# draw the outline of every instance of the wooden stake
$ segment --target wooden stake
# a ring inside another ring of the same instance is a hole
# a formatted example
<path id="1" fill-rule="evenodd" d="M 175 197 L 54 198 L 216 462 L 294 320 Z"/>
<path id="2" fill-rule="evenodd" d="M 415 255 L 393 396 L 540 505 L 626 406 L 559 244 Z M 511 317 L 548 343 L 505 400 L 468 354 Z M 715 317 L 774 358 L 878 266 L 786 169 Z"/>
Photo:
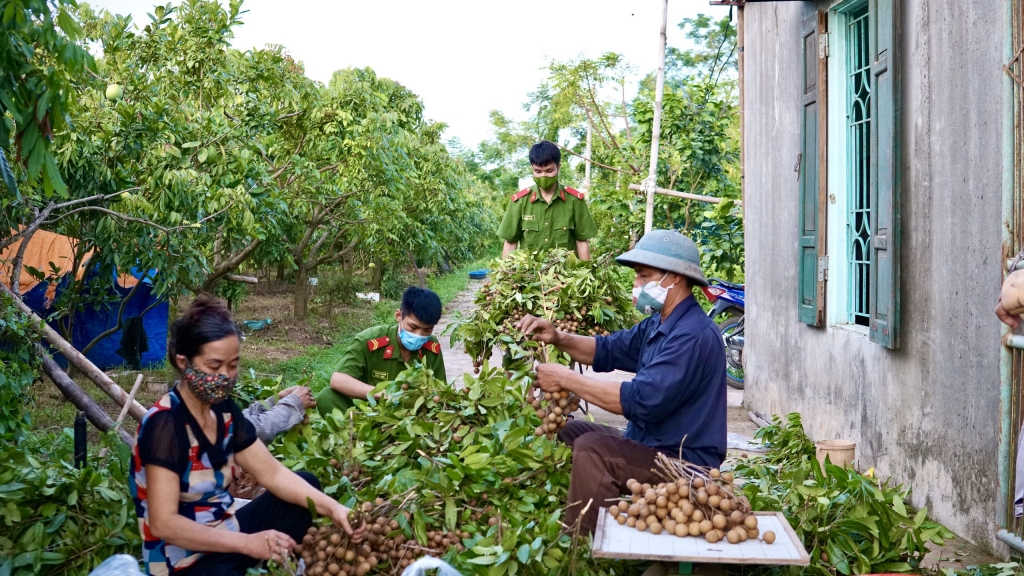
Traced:
<path id="1" fill-rule="evenodd" d="M 144 375 L 140 373 L 137 378 L 130 393 L 129 392 L 128 400 L 122 408 L 117 421 L 119 423 L 123 422 L 126 415 L 144 379 Z"/>

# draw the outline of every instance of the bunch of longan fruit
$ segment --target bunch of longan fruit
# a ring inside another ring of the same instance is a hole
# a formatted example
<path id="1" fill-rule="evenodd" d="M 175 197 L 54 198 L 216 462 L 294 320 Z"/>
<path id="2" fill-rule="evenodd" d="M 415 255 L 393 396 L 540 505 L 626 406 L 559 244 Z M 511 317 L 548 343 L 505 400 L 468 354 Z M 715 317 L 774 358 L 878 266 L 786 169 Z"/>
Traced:
<path id="1" fill-rule="evenodd" d="M 546 436 L 550 441 L 566 425 L 568 415 L 579 409 L 581 399 L 574 394 L 564 390 L 556 392 L 544 392 L 537 387 L 530 401 L 530 405 L 536 410 L 536 414 L 542 420 L 542 424 L 535 429 L 536 436 Z"/>
<path id="2" fill-rule="evenodd" d="M 609 514 L 618 523 L 657 535 L 664 532 L 680 537 L 704 537 L 709 544 L 724 541 L 734 544 L 759 537 L 769 545 L 775 541 L 775 533 L 767 530 L 763 535 L 759 533 L 757 517 L 751 514 L 747 501 L 742 497 L 736 498 L 731 489 L 733 478 L 731 473 L 712 469 L 708 478 L 698 477 L 682 478 L 653 485 L 631 479 L 626 484 L 632 494 L 629 499 L 623 499 L 609 508 Z"/>
<path id="3" fill-rule="evenodd" d="M 554 326 L 559 330 L 570 333 L 587 336 L 597 336 L 601 335 L 608 336 L 611 332 L 594 322 L 588 323 L 585 317 L 589 308 L 584 306 L 578 310 L 582 318 L 577 318 L 573 315 L 566 315 L 562 318 L 553 321 Z M 609 304 L 612 298 L 608 298 Z"/>
<path id="4" fill-rule="evenodd" d="M 397 520 L 388 518 L 384 515 L 373 518 L 375 511 L 392 509 L 379 497 L 375 503 L 368 502 L 350 513 L 349 522 L 354 529 L 366 522 L 367 526 L 366 540 L 359 544 L 353 543 L 340 527 L 329 525 L 310 527 L 295 553 L 305 561 L 307 576 L 337 575 L 352 576 L 363 576 L 388 566 L 387 572 L 402 570 L 424 555 L 440 556 L 449 548 L 456 547 L 460 552 L 465 549 L 460 540 L 471 537 L 468 532 L 450 533 L 440 531 L 427 533 L 427 543 L 407 538 L 401 530 Z"/>
<path id="5" fill-rule="evenodd" d="M 364 474 L 360 463 L 354 462 L 351 466 L 347 466 L 335 458 L 332 458 L 329 463 L 336 470 L 341 471 L 341 475 L 348 477 L 350 482 L 354 482 L 360 479 L 360 475 Z"/>

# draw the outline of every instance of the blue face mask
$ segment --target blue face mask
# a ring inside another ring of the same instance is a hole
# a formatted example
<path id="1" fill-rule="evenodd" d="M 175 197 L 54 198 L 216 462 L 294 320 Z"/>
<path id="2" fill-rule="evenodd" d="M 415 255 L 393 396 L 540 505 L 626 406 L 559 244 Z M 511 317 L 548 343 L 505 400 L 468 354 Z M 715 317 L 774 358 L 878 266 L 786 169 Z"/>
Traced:
<path id="1" fill-rule="evenodd" d="M 405 331 L 399 324 L 399 337 L 403 346 L 410 351 L 416 351 L 426 344 L 429 339 L 429 336 L 421 336 Z"/>

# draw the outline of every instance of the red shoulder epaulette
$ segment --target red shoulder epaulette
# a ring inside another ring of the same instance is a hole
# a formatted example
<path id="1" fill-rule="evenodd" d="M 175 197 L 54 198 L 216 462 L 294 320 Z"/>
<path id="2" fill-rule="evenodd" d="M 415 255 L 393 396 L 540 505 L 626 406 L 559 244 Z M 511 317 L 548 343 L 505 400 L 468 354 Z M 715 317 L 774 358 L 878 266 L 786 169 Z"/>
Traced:
<path id="1" fill-rule="evenodd" d="M 367 343 L 369 351 L 375 351 L 381 348 L 390 344 L 390 338 L 386 336 L 382 336 L 377 338 L 368 340 Z"/>
<path id="2" fill-rule="evenodd" d="M 530 194 L 531 190 L 529 187 L 516 193 L 512 195 L 511 199 L 513 203 L 514 202 L 521 198 L 522 198 Z"/>
<path id="3" fill-rule="evenodd" d="M 582 200 L 586 198 L 585 197 L 584 193 L 568 187 L 563 188 L 567 193 L 572 195 Z"/>
<path id="4" fill-rule="evenodd" d="M 438 356 L 441 352 L 441 347 L 439 342 L 433 340 L 428 342 L 424 345 L 424 349 L 428 350 Z"/>

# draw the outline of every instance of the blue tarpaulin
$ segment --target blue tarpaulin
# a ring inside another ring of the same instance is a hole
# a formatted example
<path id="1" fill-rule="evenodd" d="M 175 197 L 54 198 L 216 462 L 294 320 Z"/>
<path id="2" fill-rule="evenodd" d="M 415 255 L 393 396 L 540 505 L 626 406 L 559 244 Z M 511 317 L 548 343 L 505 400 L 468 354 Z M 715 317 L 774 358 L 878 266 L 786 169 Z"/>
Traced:
<path id="1" fill-rule="evenodd" d="M 88 304 L 76 311 L 72 329 L 71 345 L 80 351 L 97 336 L 117 324 L 118 309 L 122 301 L 131 291 L 131 287 L 122 286 L 115 276 L 101 276 L 93 268 L 85 278 L 86 283 L 95 286 L 99 282 L 104 282 L 119 296 L 111 302 L 95 309 Z M 167 301 L 158 303 L 143 316 L 143 326 L 148 342 L 148 350 L 141 355 L 142 366 L 160 365 L 166 357 L 166 349 L 169 307 Z M 156 272 L 131 269 L 131 276 L 141 284 L 126 305 L 122 318 L 122 325 L 131 317 L 137 316 L 157 301 L 151 287 Z M 120 348 L 121 332 L 119 329 L 102 340 L 87 353 L 86 357 L 100 369 L 105 370 L 126 364 L 125 359 L 115 352 Z M 46 303 L 47 283 L 42 282 L 23 295 L 23 301 L 39 316 L 45 318 L 54 312 Z M 57 286 L 57 299 L 69 284 L 70 276 L 64 276 Z M 56 353 L 54 358 L 65 367 L 67 362 Z M 60 331 L 55 322 L 50 326 Z"/>

